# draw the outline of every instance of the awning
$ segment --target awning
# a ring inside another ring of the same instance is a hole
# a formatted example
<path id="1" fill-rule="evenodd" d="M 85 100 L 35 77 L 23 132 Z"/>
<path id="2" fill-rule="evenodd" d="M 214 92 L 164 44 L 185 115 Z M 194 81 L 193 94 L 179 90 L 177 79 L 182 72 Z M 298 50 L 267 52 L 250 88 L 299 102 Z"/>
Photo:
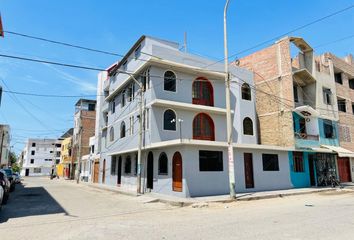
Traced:
<path id="1" fill-rule="evenodd" d="M 339 158 L 340 157 L 353 157 L 354 159 L 354 152 L 351 151 L 341 147 L 335 146 L 326 145 L 322 145 L 320 146 L 331 150 L 337 153 L 338 153 Z"/>
<path id="2" fill-rule="evenodd" d="M 297 107 L 293 110 L 293 111 L 297 113 L 303 117 L 305 118 L 308 117 L 316 117 L 320 116 L 320 113 L 311 107 L 312 106 L 305 105 Z"/>

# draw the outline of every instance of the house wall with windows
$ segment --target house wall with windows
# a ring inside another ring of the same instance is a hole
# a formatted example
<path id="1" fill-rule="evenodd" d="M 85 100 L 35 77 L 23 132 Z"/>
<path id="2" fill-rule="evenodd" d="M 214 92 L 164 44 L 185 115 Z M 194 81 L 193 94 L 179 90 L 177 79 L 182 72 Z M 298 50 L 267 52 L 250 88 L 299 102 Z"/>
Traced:
<path id="1" fill-rule="evenodd" d="M 9 156 L 10 150 L 10 126 L 8 125 L 0 125 L 0 141 L 2 145 L 1 146 L 2 150 L 1 148 L 0 165 L 0 167 L 7 166 L 9 166 L 10 162 Z"/>
<path id="2" fill-rule="evenodd" d="M 61 147 L 61 140 L 53 139 L 28 139 L 28 140 L 25 146 L 24 153 L 24 157 L 21 172 L 21 176 L 41 176 L 50 175 L 52 172 L 55 173 L 55 165 L 60 162 L 60 157 Z"/>

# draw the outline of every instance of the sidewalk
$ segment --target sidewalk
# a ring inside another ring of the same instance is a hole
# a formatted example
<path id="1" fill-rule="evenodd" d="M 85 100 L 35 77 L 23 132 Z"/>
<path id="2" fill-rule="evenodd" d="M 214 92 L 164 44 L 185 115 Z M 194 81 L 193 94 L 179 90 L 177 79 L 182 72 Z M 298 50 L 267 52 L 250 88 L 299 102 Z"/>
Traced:
<path id="1" fill-rule="evenodd" d="M 227 203 L 235 201 L 246 201 L 266 199 L 282 197 L 298 195 L 312 194 L 321 192 L 342 191 L 354 191 L 354 183 L 344 183 L 342 189 L 338 188 L 324 187 L 319 188 L 315 187 L 307 188 L 290 189 L 282 190 L 268 191 L 258 192 L 240 193 L 236 195 L 236 200 L 230 199 L 229 195 L 222 195 L 201 197 L 187 198 L 182 198 L 173 196 L 154 193 L 137 194 L 133 189 L 126 189 L 119 187 L 114 186 L 110 186 L 99 184 L 80 182 L 87 186 L 92 188 L 114 192 L 121 194 L 137 197 L 139 197 L 139 200 L 143 203 L 160 202 L 175 206 L 183 207 L 192 205 L 197 206 L 201 206 L 210 203 Z"/>

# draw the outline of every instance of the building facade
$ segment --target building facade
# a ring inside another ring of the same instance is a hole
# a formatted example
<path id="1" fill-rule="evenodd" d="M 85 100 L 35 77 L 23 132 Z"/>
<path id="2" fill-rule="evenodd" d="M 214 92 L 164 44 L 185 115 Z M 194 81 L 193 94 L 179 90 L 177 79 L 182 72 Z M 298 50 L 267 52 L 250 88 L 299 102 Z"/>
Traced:
<path id="1" fill-rule="evenodd" d="M 60 164 L 61 140 L 55 139 L 28 139 L 23 152 L 23 160 L 21 172 L 21 176 L 47 176 L 55 173 L 56 169 L 56 164 Z"/>
<path id="2" fill-rule="evenodd" d="M 63 177 L 67 179 L 71 179 L 73 174 L 72 171 L 73 166 L 72 149 L 72 136 L 70 136 L 63 139 L 61 147 L 61 154 L 60 163 L 62 166 L 61 172 L 58 168 L 58 175 Z"/>
<path id="3" fill-rule="evenodd" d="M 246 68 L 254 72 L 255 87 L 257 91 L 257 114 L 259 123 L 260 143 L 265 144 L 295 148 L 289 152 L 289 163 L 291 180 L 294 187 L 321 186 L 328 185 L 331 177 L 338 177 L 337 156 L 342 151 L 339 146 L 339 135 L 338 124 L 339 118 L 334 77 L 334 69 L 332 64 L 325 63 L 315 56 L 312 47 L 300 37 L 285 37 L 269 47 L 256 52 L 235 62 L 238 66 Z"/>
<path id="4" fill-rule="evenodd" d="M 2 125 L 1 123 L 0 128 L 0 167 L 6 167 L 10 165 L 9 152 L 10 154 L 10 126 L 8 125 Z"/>
<path id="5" fill-rule="evenodd" d="M 75 105 L 74 126 L 72 144 L 72 159 L 73 163 L 71 169 L 72 177 L 77 177 L 77 170 L 78 172 L 77 166 L 79 160 L 86 164 L 87 159 L 82 159 L 82 156 L 88 155 L 90 152 L 90 148 L 89 141 L 90 137 L 95 135 L 96 100 L 80 99 Z"/>
<path id="6" fill-rule="evenodd" d="M 105 72 L 99 73 L 96 123 L 97 153 L 100 158 L 98 182 L 136 191 L 137 155 L 140 117 L 143 123 L 142 180 L 143 191 L 161 193 L 184 197 L 189 197 L 228 193 L 228 159 L 226 135 L 226 118 L 224 73 L 222 64 L 213 64 L 210 60 L 179 51 L 178 44 L 164 40 L 143 36 L 134 45 L 121 62 L 114 64 Z M 290 148 L 258 145 L 258 132 L 255 105 L 256 95 L 253 89 L 253 73 L 233 65 L 230 69 L 231 85 L 231 97 L 233 121 L 233 131 L 236 191 L 241 192 L 291 188 L 288 154 Z M 143 92 L 143 115 L 139 115 L 140 85 Z M 132 74 L 138 82 L 133 79 Z"/>

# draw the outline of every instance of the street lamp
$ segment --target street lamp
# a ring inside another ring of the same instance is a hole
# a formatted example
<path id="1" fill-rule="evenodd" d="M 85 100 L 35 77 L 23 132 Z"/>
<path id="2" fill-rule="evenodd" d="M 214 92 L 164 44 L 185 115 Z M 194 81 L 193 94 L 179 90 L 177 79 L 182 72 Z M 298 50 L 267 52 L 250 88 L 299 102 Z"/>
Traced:
<path id="1" fill-rule="evenodd" d="M 229 0 L 226 0 L 226 3 L 224 9 L 224 67 L 225 71 L 226 103 L 227 134 L 228 154 L 228 161 L 229 175 L 229 179 L 230 197 L 234 199 L 235 197 L 236 199 L 235 186 L 235 182 L 234 163 L 233 150 L 232 127 L 231 105 L 230 100 L 230 81 L 228 65 L 228 56 L 227 33 L 227 11 L 229 3 Z"/>

